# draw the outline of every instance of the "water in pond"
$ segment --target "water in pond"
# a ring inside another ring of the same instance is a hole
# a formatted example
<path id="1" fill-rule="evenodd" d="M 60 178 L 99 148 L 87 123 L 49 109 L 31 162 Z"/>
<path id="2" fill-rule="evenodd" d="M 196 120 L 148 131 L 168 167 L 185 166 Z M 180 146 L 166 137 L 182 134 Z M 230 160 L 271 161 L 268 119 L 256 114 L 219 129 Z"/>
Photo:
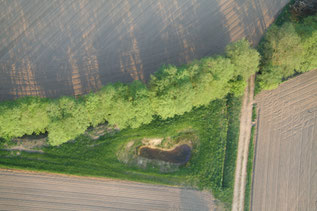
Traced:
<path id="1" fill-rule="evenodd" d="M 168 162 L 180 164 L 185 164 L 190 159 L 191 153 L 191 149 L 187 144 L 183 144 L 174 148 L 173 150 L 169 150 L 155 149 L 148 147 L 142 147 L 139 152 L 140 156 L 150 159 L 154 159 L 163 161 Z"/>

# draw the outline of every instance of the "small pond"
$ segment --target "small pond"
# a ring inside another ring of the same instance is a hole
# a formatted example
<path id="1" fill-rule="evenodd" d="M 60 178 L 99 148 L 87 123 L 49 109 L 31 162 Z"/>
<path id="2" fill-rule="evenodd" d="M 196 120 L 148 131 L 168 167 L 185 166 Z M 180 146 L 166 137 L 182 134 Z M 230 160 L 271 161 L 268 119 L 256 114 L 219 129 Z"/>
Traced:
<path id="1" fill-rule="evenodd" d="M 186 144 L 183 144 L 178 146 L 171 150 L 164 150 L 155 148 L 145 147 L 140 148 L 139 153 L 140 156 L 150 159 L 160 160 L 162 161 L 174 163 L 179 164 L 183 164 L 187 163 L 190 158 L 191 154 L 191 147 Z"/>

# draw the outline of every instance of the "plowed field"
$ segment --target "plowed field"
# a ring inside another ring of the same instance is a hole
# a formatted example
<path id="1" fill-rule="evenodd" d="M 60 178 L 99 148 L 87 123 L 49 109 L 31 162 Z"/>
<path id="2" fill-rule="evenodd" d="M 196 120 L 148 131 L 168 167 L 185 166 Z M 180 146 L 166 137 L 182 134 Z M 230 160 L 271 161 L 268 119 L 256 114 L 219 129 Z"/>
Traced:
<path id="1" fill-rule="evenodd" d="M 317 210 L 317 71 L 311 71 L 288 81 L 284 83 L 274 90 L 261 93 L 256 99 L 258 107 L 258 126 L 256 138 L 254 179 L 253 179 L 252 210 L 256 211 L 265 210 L 277 210 L 281 211 L 285 210 Z"/>
<path id="2" fill-rule="evenodd" d="M 51 97 L 57 97 L 63 95 L 79 95 L 95 90 L 110 82 L 126 82 L 137 79 L 146 81 L 151 73 L 155 72 L 162 64 L 173 64 L 178 65 L 216 53 L 223 52 L 224 47 L 230 42 L 245 37 L 256 44 L 264 32 L 277 14 L 289 0 L 168 0 L 150 1 L 146 0 L 138 1 L 116 0 L 111 1 L 93 0 L 30 0 L 26 1 L 18 0 L 2 0 L 0 6 L 0 100 L 13 99 L 21 96 L 32 95 Z"/>
<path id="3" fill-rule="evenodd" d="M 74 177 L 49 174 L 34 173 L 0 170 L 0 209 L 3 210 L 95 210 L 189 210 L 215 210 L 216 206 L 211 195 L 207 192 L 203 192 L 192 190 L 163 186 L 136 183 L 103 179 L 96 179 L 81 177 Z"/>

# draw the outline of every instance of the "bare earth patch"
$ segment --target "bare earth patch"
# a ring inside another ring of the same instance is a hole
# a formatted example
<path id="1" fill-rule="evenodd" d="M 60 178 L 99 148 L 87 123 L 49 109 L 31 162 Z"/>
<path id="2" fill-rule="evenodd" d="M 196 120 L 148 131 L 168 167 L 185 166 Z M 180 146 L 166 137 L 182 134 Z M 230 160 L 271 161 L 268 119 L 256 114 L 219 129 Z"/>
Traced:
<path id="1" fill-rule="evenodd" d="M 147 144 L 150 146 L 153 146 L 154 147 L 160 144 L 161 144 L 161 143 L 163 139 L 164 138 L 153 138 L 155 139 L 143 140 L 142 142 L 144 145 Z"/>
<path id="2" fill-rule="evenodd" d="M 43 151 L 40 149 L 43 147 L 48 146 L 47 139 L 47 137 L 43 135 L 38 135 L 40 136 L 24 136 L 20 138 L 16 138 L 12 139 L 13 145 L 11 146 L 3 147 L 7 150 L 12 151 L 21 151 L 34 152 L 38 152 L 42 153 Z"/>
<path id="3" fill-rule="evenodd" d="M 88 130 L 84 133 L 87 135 L 91 138 L 91 139 L 96 140 L 108 133 L 115 133 L 120 130 L 119 129 L 119 128 L 106 125 L 107 124 L 103 124 L 87 129 Z"/>

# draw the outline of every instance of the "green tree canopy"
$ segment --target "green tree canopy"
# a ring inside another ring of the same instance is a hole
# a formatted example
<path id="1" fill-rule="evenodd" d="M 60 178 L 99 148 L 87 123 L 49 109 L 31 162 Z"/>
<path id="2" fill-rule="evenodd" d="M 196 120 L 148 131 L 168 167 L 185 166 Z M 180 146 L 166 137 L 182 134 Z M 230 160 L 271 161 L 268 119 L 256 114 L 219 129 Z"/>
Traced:
<path id="1" fill-rule="evenodd" d="M 97 92 L 80 97 L 76 99 L 72 97 L 64 97 L 54 100 L 43 99 L 31 97 L 0 104 L 0 137 L 10 138 L 22 136 L 27 134 L 48 132 L 48 140 L 51 145 L 59 145 L 69 140 L 75 139 L 78 135 L 83 134 L 89 126 L 96 126 L 105 122 L 110 125 L 117 126 L 122 129 L 129 127 L 136 128 L 144 124 L 150 123 L 155 116 L 165 119 L 188 112 L 194 107 L 206 105 L 212 100 L 224 97 L 228 92 L 241 93 L 245 86 L 245 79 L 255 72 L 258 65 L 258 54 L 250 48 L 249 43 L 243 40 L 227 47 L 226 55 L 208 57 L 180 67 L 170 65 L 162 67 L 160 71 L 151 76 L 148 86 L 140 81 L 135 81 L 129 84 L 117 83 L 107 85 Z"/>
<path id="2" fill-rule="evenodd" d="M 298 23 L 292 23 L 288 22 L 283 24 L 282 26 L 272 25 L 264 37 L 264 38 L 260 45 L 260 52 L 262 56 L 261 63 L 261 74 L 256 78 L 263 89 L 271 89 L 275 87 L 284 80 L 298 72 L 304 72 L 315 69 L 317 68 L 317 16 L 315 15 L 304 19 Z"/>
<path id="3" fill-rule="evenodd" d="M 26 98 L 21 98 L 15 101 L 5 102 L 0 104 L 0 137 L 7 138 L 15 137 L 19 137 L 25 135 L 25 134 L 30 135 L 34 133 L 37 134 L 45 132 L 47 127 L 49 123 L 49 119 L 48 114 L 46 109 L 50 101 L 46 99 L 42 99 L 37 97 L 24 97 Z"/>
<path id="4" fill-rule="evenodd" d="M 259 53 L 254 49 L 251 48 L 249 42 L 244 39 L 230 44 L 226 47 L 226 56 L 231 59 L 231 61 L 234 65 L 235 66 L 234 70 L 234 74 L 236 77 L 240 75 L 245 80 L 247 80 L 251 75 L 256 73 L 258 70 L 258 68 L 260 57 Z"/>

